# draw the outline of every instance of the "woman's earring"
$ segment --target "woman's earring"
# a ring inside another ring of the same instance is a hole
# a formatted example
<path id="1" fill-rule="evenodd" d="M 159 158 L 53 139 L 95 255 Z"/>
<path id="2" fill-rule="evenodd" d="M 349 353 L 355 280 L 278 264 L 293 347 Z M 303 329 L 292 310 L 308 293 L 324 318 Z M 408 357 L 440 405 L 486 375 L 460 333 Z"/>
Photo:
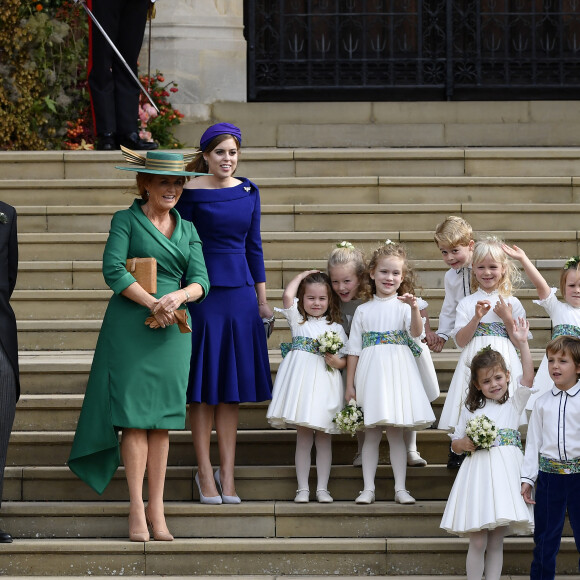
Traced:
<path id="1" fill-rule="evenodd" d="M 145 193 L 148 198 L 150 194 L 149 195 L 149 191 L 146 190 Z"/>

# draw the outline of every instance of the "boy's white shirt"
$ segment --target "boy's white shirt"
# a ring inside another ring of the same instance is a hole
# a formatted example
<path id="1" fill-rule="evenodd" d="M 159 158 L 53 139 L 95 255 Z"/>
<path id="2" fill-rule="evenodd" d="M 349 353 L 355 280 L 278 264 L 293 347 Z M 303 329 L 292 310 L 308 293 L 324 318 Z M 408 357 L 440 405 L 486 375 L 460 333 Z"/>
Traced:
<path id="1" fill-rule="evenodd" d="M 471 266 L 465 266 L 458 270 L 452 268 L 447 271 L 444 277 L 444 283 L 445 295 L 439 318 L 439 324 L 436 334 L 446 340 L 450 339 L 451 333 L 455 326 L 456 310 L 457 306 L 461 299 L 471 294 Z"/>
<path id="2" fill-rule="evenodd" d="M 566 392 L 554 387 L 537 399 L 534 405 L 529 423 L 526 439 L 525 457 L 522 467 L 521 477 L 522 483 L 534 484 L 538 476 L 540 455 L 559 461 L 564 461 L 580 458 L 580 380 L 577 384 Z"/>

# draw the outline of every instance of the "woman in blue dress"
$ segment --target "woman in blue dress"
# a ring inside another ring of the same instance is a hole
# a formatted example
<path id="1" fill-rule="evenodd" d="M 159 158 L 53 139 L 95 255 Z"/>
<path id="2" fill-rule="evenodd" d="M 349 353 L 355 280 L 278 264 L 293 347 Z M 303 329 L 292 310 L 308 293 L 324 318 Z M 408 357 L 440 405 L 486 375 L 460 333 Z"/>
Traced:
<path id="1" fill-rule="evenodd" d="M 273 313 L 266 299 L 266 281 L 260 230 L 260 201 L 258 187 L 247 179 L 234 177 L 241 143 L 240 129 L 228 123 L 220 123 L 207 129 L 200 140 L 200 149 L 187 168 L 202 167 L 205 175 L 188 182 L 176 207 L 183 218 L 193 222 L 203 243 L 203 252 L 212 288 L 206 299 L 198 304 L 188 303 L 192 319 L 192 358 L 187 397 L 192 436 L 199 467 L 195 477 L 202 503 L 239 503 L 234 481 L 234 469 L 239 403 L 270 400 L 272 387 L 266 340 L 262 318 L 273 318 Z M 218 439 L 220 466 L 214 474 L 210 459 L 210 437 L 214 422 Z"/>

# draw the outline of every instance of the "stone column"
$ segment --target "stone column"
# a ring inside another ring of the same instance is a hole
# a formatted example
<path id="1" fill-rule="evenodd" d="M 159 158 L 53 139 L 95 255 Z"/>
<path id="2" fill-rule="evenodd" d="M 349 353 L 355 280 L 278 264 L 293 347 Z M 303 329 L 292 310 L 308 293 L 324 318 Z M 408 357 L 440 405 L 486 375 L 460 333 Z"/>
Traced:
<path id="1" fill-rule="evenodd" d="M 173 80 L 178 83 L 179 90 L 171 99 L 173 106 L 182 112 L 188 120 L 203 121 L 210 119 L 210 105 L 217 101 L 246 102 L 246 41 L 243 35 L 243 0 L 157 0 L 157 15 L 152 22 L 151 61 L 151 71 L 160 70 L 167 80 Z M 140 57 L 140 71 L 146 72 L 149 42 L 149 26 L 148 24 Z"/>

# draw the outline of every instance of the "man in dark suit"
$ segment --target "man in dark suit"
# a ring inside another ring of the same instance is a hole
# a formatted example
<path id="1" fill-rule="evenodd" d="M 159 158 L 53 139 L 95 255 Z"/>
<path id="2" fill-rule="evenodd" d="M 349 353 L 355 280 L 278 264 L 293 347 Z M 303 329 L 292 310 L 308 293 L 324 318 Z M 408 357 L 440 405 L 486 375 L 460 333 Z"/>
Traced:
<path id="1" fill-rule="evenodd" d="M 140 89 L 118 58 L 100 31 L 91 23 L 89 72 L 89 86 L 97 136 L 96 149 L 109 151 L 119 149 L 119 144 L 134 150 L 152 150 L 158 147 L 157 143 L 145 141 L 139 137 L 138 121 Z M 148 12 L 151 0 L 90 0 L 88 4 L 96 18 L 135 74 L 138 72 L 137 63 L 143 40 Z"/>
<path id="2" fill-rule="evenodd" d="M 4 471 L 9 440 L 15 415 L 16 403 L 20 394 L 16 319 L 9 301 L 15 287 L 18 267 L 17 222 L 16 211 L 12 206 L 0 201 L 0 504 L 2 497 Z M 12 537 L 6 532 L 0 530 L 0 543 L 12 543 Z"/>

